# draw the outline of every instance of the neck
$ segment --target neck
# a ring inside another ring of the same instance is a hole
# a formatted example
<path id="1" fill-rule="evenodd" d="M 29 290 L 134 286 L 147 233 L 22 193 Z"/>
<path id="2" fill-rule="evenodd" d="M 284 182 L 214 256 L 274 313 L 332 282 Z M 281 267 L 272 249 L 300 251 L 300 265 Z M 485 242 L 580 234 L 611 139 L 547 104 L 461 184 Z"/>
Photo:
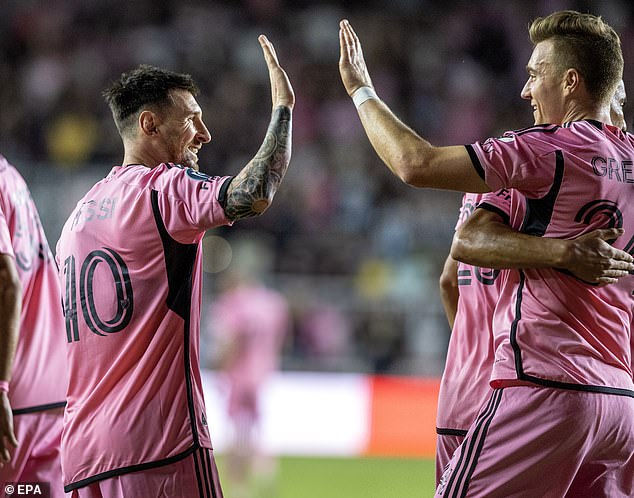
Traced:
<path id="1" fill-rule="evenodd" d="M 124 156 L 122 166 L 137 164 L 143 165 L 147 167 L 152 168 L 162 162 L 152 150 L 140 146 L 136 144 L 128 143 L 124 143 Z"/>
<path id="2" fill-rule="evenodd" d="M 577 103 L 572 103 L 562 119 L 562 123 L 566 123 L 576 121 L 588 119 L 594 120 L 605 123 L 611 123 L 610 108 L 609 104 L 603 104 L 599 103 L 592 105 Z"/>

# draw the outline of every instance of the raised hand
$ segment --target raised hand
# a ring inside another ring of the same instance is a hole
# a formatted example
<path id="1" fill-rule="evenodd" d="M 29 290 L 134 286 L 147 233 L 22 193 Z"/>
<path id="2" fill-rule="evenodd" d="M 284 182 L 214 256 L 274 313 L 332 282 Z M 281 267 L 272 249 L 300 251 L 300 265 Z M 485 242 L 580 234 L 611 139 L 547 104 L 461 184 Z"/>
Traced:
<path id="1" fill-rule="evenodd" d="M 339 37 L 340 39 L 340 53 L 339 68 L 342 80 L 348 95 L 352 95 L 354 91 L 363 86 L 373 87 L 371 80 L 363 55 L 361 44 L 350 23 L 346 20 L 341 20 L 340 25 Z"/>
<path id="2" fill-rule="evenodd" d="M 286 106 L 292 109 L 295 102 L 295 96 L 289 79 L 286 73 L 282 68 L 279 63 L 273 44 L 269 41 L 265 35 L 260 35 L 258 39 L 263 50 L 265 60 L 267 64 L 270 79 L 273 109 L 279 106 Z"/>

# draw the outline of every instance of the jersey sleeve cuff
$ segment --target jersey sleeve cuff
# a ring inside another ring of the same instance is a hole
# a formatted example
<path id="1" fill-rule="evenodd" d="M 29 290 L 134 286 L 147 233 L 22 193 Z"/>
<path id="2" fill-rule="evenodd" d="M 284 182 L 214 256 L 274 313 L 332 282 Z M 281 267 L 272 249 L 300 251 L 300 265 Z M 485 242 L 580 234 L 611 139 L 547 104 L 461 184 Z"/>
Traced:
<path id="1" fill-rule="evenodd" d="M 473 146 L 474 145 L 464 145 L 468 153 L 474 167 L 479 176 L 485 181 L 485 172 L 477 155 Z"/>
<path id="2" fill-rule="evenodd" d="M 476 208 L 482 208 L 499 215 L 502 219 L 505 224 L 510 225 L 510 217 L 508 213 L 496 206 L 485 202 L 481 202 Z"/>

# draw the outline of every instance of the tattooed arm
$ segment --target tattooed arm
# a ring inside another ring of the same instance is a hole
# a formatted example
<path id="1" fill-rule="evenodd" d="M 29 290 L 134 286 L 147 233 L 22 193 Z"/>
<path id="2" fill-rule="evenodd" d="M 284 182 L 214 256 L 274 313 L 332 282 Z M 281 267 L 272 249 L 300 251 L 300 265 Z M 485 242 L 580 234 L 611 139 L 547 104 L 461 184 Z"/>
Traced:
<path id="1" fill-rule="evenodd" d="M 273 110 L 271 121 L 264 141 L 257 154 L 231 182 L 228 188 L 225 206 L 225 213 L 229 219 L 234 220 L 260 215 L 268 208 L 287 170 L 291 154 L 291 116 L 295 101 L 293 90 L 285 71 L 280 66 L 273 46 L 265 36 L 261 35 L 259 39 L 268 68 L 271 87 Z"/>
<path id="2" fill-rule="evenodd" d="M 279 106 L 274 112 L 265 139 L 257 154 L 231 182 L 228 189 L 225 207 L 225 212 L 228 218 L 234 220 L 257 216 L 264 212 L 271 203 L 276 192 L 287 170 L 291 154 L 291 109 L 285 106 Z"/>

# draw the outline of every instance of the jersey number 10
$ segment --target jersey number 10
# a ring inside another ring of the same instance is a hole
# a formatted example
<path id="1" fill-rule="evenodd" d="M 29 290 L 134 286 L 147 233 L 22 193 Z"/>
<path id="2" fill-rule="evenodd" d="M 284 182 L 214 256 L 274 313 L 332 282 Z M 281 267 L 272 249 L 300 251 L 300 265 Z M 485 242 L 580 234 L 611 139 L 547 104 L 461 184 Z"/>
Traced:
<path id="1" fill-rule="evenodd" d="M 65 298 L 63 304 L 67 337 L 68 342 L 79 341 L 79 336 L 77 298 L 79 292 L 79 300 L 84 321 L 90 330 L 95 334 L 99 336 L 120 332 L 129 324 L 133 313 L 133 305 L 134 301 L 132 287 L 127 266 L 122 258 L 115 250 L 104 248 L 90 252 L 86 257 L 81 265 L 79 280 L 77 281 L 75 257 L 70 255 L 64 262 L 63 270 L 65 278 Z M 106 318 L 100 317 L 95 303 L 93 283 L 95 272 L 100 264 L 106 264 L 112 275 L 116 297 L 116 310 L 113 317 Z"/>

